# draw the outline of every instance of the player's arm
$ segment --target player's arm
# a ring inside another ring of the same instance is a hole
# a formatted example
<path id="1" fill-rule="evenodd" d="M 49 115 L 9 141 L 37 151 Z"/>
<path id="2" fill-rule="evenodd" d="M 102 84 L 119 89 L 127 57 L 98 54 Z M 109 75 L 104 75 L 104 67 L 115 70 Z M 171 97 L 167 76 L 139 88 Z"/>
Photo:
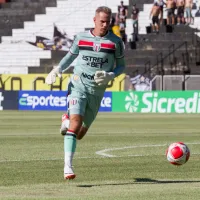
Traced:
<path id="1" fill-rule="evenodd" d="M 63 58 L 59 63 L 59 65 L 53 68 L 53 69 L 48 75 L 45 80 L 46 84 L 50 84 L 49 85 L 53 84 L 56 80 L 56 76 L 60 77 L 61 79 L 61 76 L 62 72 L 69 68 L 71 63 L 76 59 L 79 53 L 79 49 L 78 44 L 79 40 L 77 36 L 74 40 L 74 41 L 68 53 Z"/>
<path id="2" fill-rule="evenodd" d="M 152 8 L 149 15 L 149 18 L 150 20 L 153 12 L 153 6 Z"/>
<path id="3" fill-rule="evenodd" d="M 79 49 L 78 44 L 79 40 L 77 36 L 74 40 L 74 41 L 71 47 L 70 48 L 69 52 L 67 53 L 65 57 L 63 57 L 58 66 L 59 66 L 62 71 L 65 71 L 68 67 L 69 69 L 70 64 L 76 59 L 79 53 Z"/>
<path id="4" fill-rule="evenodd" d="M 191 0 L 190 5 L 191 10 L 192 10 L 193 4 L 193 0 Z"/>
<path id="5" fill-rule="evenodd" d="M 124 50 L 124 45 L 121 39 L 116 45 L 115 57 L 116 59 L 116 66 L 113 71 L 114 75 L 114 77 L 116 77 L 123 73 L 123 72 L 125 68 Z"/>

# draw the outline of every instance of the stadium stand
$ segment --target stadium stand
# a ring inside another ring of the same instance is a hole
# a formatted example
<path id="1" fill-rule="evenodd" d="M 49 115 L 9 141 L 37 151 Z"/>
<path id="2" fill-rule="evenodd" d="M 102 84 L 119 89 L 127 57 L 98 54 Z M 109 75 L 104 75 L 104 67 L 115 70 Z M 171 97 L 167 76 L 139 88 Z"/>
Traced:
<path id="1" fill-rule="evenodd" d="M 54 33 L 54 25 L 58 26 L 61 32 L 65 32 L 68 38 L 73 40 L 74 35 L 78 32 L 83 31 L 87 28 L 93 27 L 92 17 L 97 6 L 106 5 L 110 7 L 115 14 L 117 11 L 117 7 L 120 3 L 120 0 L 57 0 L 10 0 L 10 2 L 2 4 L 0 15 L 0 36 L 1 40 L 0 47 L 0 60 L 2 61 L 0 65 L 0 73 L 18 73 L 22 74 L 31 73 L 46 73 L 50 71 L 51 67 L 59 62 L 59 60 L 67 53 L 64 51 L 58 51 L 44 50 L 28 43 L 29 42 L 35 43 L 37 37 L 52 38 Z M 132 32 L 133 32 L 130 16 L 130 10 L 135 1 L 129 0 L 124 0 L 124 4 L 128 6 L 129 12 L 126 22 L 126 32 L 127 36 L 126 51 L 127 73 L 132 74 L 145 73 L 149 75 L 156 74 L 191 73 L 195 74 L 200 72 L 196 65 L 199 61 L 198 37 L 199 21 L 200 17 L 195 17 L 194 25 L 188 26 L 176 26 L 172 27 L 163 25 L 158 36 L 150 32 L 148 28 L 150 24 L 149 14 L 154 0 L 143 0 L 137 1 L 137 7 L 140 11 L 139 16 L 139 32 L 138 41 L 134 40 Z M 192 11 L 194 17 L 197 10 L 197 5 Z M 164 18 L 166 18 L 166 12 L 164 12 Z"/>
<path id="2" fill-rule="evenodd" d="M 34 65 L 39 67 L 39 59 L 35 59 L 40 55 L 50 59 L 51 53 L 35 47 L 26 43 L 26 38 L 23 33 L 20 39 L 20 35 L 14 38 L 10 36 L 14 34 L 15 30 L 24 30 L 24 22 L 34 21 L 36 14 L 45 14 L 45 7 L 56 6 L 56 0 L 36 0 L 32 1 L 22 0 L 14 0 L 7 3 L 2 4 L 0 14 L 0 25 L 1 29 L 0 34 L 1 38 L 0 51 L 0 61 L 1 59 L 0 73 L 20 73 L 24 74 L 28 73 L 28 66 Z"/>
<path id="3" fill-rule="evenodd" d="M 163 24 L 160 30 L 160 34 L 151 33 L 150 28 L 150 24 L 149 15 L 152 5 L 153 0 L 150 4 L 144 4 L 144 10 L 140 11 L 139 18 L 139 36 L 138 41 L 134 41 L 131 37 L 131 22 L 128 18 L 127 23 L 127 27 L 129 27 L 128 33 L 130 42 L 126 52 L 127 59 L 126 59 L 128 68 L 127 69 L 127 73 L 131 75 L 144 73 L 149 77 L 153 76 L 156 74 L 189 74 L 200 74 L 199 66 L 197 66 L 197 62 L 198 64 L 200 59 L 199 46 L 199 32 L 200 24 L 199 17 L 194 18 L 194 24 L 189 26 L 182 25 L 178 26 L 166 26 L 166 11 L 164 7 L 164 16 Z M 192 12 L 194 17 L 197 9 L 196 2 L 194 4 Z M 137 2 L 137 7 L 141 8 L 141 2 Z"/>
<path id="4" fill-rule="evenodd" d="M 28 73 L 28 67 L 36 67 L 36 68 L 40 66 L 40 59 L 52 59 L 51 51 L 44 51 L 27 43 L 27 41 L 35 41 L 37 35 L 42 36 L 48 38 L 52 38 L 54 29 L 53 24 L 55 23 L 60 29 L 65 30 L 68 36 L 73 39 L 73 37 L 77 32 L 85 30 L 85 27 L 92 27 L 93 23 L 92 19 L 94 15 L 94 11 L 97 6 L 104 4 L 110 6 L 115 13 L 117 10 L 117 6 L 120 2 L 120 0 L 115 1 L 111 0 L 104 1 L 96 0 L 95 1 L 89 0 L 76 0 L 76 2 L 73 0 L 37 0 L 33 2 L 36 2 L 47 11 L 43 14 L 36 14 L 37 9 L 28 9 L 29 7 L 34 8 L 34 4 L 32 4 L 30 0 L 16 0 L 9 2 L 10 6 L 17 5 L 15 10 L 6 8 L 6 3 L 2 10 L 3 14 L 0 15 L 5 16 L 5 12 L 8 20 L 13 20 L 13 23 L 16 23 L 16 18 L 20 24 L 20 21 L 24 21 L 24 28 L 12 29 L 12 36 L 2 36 L 3 35 L 9 35 L 10 32 L 6 33 L 7 29 L 5 29 L 5 34 L 1 34 L 2 38 L 1 37 L 0 52 L 1 50 L 0 59 L 4 61 L 1 62 L 0 73 Z M 28 8 L 26 5 L 31 3 Z M 127 4 L 128 0 L 123 2 Z"/>

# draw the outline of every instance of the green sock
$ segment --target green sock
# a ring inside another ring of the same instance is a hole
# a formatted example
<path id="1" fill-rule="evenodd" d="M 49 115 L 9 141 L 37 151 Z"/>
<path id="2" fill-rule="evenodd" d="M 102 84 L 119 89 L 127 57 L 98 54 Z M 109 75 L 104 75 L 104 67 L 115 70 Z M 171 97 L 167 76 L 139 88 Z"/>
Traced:
<path id="1" fill-rule="evenodd" d="M 76 148 L 76 134 L 71 131 L 70 132 L 69 129 L 64 137 L 64 151 L 65 155 L 64 159 L 65 163 L 65 166 L 72 167 L 72 162 L 73 158 Z"/>

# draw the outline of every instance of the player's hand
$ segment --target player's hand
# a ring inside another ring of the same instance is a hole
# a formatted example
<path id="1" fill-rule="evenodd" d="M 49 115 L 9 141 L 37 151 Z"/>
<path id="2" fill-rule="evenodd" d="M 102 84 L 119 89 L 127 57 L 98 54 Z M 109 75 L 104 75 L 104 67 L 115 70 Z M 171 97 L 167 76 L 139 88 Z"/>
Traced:
<path id="1" fill-rule="evenodd" d="M 57 75 L 59 78 L 62 78 L 62 72 L 59 66 L 54 66 L 52 70 L 47 76 L 45 79 L 45 83 L 49 85 L 53 84 L 54 82 L 55 84 L 56 78 Z"/>
<path id="2" fill-rule="evenodd" d="M 113 72 L 97 71 L 96 72 L 94 78 L 94 80 L 99 86 L 103 85 L 107 85 L 109 81 L 113 80 L 115 78 L 115 74 Z"/>

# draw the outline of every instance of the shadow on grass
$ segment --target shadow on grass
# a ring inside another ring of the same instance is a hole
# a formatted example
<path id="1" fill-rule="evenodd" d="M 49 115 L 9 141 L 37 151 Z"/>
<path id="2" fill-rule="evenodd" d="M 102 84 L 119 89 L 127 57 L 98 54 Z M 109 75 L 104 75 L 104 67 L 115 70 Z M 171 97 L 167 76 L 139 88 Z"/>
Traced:
<path id="1" fill-rule="evenodd" d="M 135 178 L 133 182 L 123 183 L 119 183 L 97 184 L 80 185 L 77 185 L 77 187 L 91 187 L 104 186 L 113 185 L 111 186 L 123 185 L 140 184 L 165 184 L 182 183 L 197 183 L 199 182 L 200 184 L 200 180 L 195 181 L 189 180 L 158 180 L 147 178 Z"/>

